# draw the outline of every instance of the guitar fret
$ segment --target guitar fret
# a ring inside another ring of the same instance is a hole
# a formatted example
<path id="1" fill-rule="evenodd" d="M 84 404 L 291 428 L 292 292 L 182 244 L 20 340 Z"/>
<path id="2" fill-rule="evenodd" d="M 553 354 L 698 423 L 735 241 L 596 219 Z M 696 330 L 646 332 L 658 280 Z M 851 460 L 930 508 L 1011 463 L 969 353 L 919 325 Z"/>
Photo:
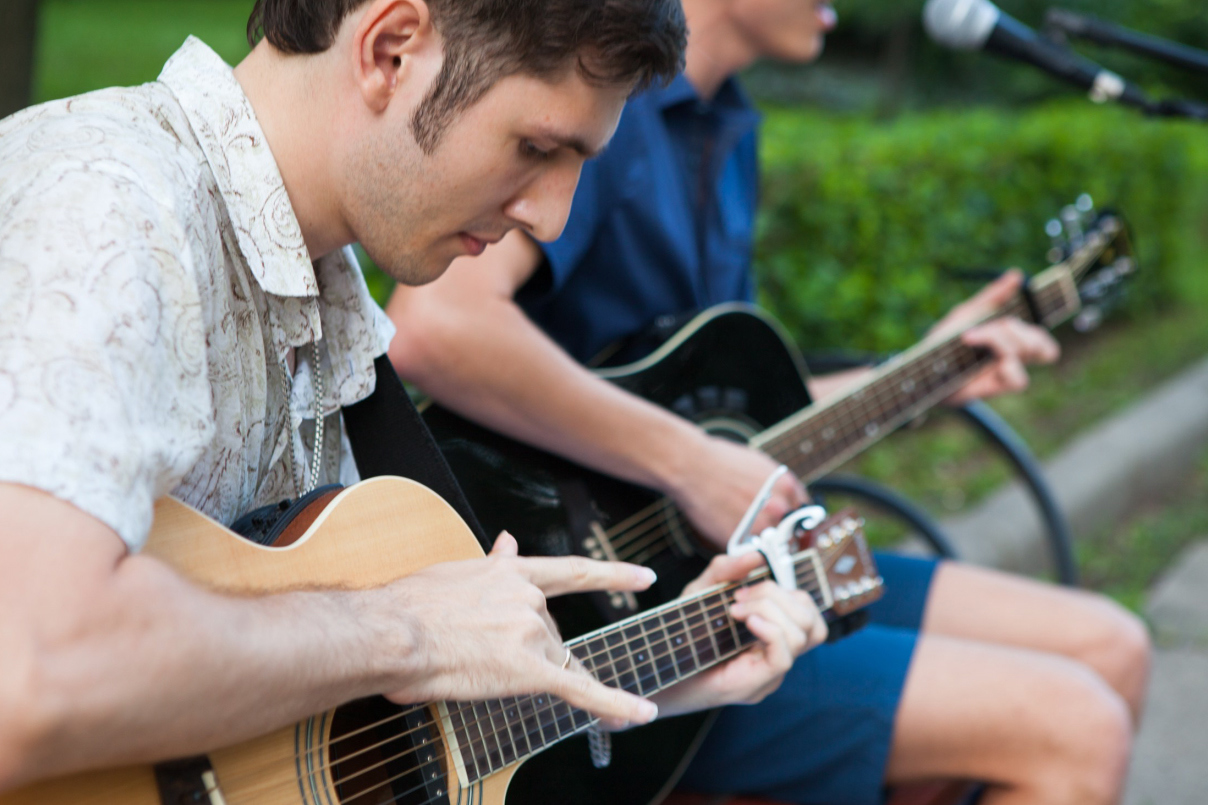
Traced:
<path id="1" fill-rule="evenodd" d="M 490 769 L 485 738 L 476 711 L 475 703 L 464 703 L 458 706 L 463 721 L 466 725 L 468 740 L 468 747 L 472 753 L 475 768 L 473 772 L 477 779 L 490 773 Z"/>
<path id="2" fill-rule="evenodd" d="M 494 726 L 494 719 L 490 705 L 486 702 L 475 702 L 472 706 L 472 711 L 482 738 L 485 762 L 488 772 L 496 771 L 505 765 L 501 753 L 499 735 Z"/>
<path id="3" fill-rule="evenodd" d="M 655 615 L 649 621 L 646 629 L 647 641 L 650 646 L 660 688 L 665 688 L 677 681 L 673 655 L 672 638 L 667 628 L 666 612 Z"/>
<path id="4" fill-rule="evenodd" d="M 510 697 L 504 700 L 505 704 L 503 712 L 508 732 L 518 757 L 525 757 L 532 754 L 532 748 L 528 740 L 521 718 L 518 697 Z"/>
<path id="5" fill-rule="evenodd" d="M 575 728 L 573 715 L 574 709 L 564 701 L 556 699 L 553 710 L 554 714 L 554 723 L 557 730 L 559 739 L 574 734 Z"/>
<path id="6" fill-rule="evenodd" d="M 546 694 L 537 694 L 534 699 L 536 713 L 535 717 L 537 721 L 543 747 L 548 746 L 558 741 L 560 737 L 555 719 L 554 705 L 554 699 Z"/>
<path id="7" fill-rule="evenodd" d="M 608 652 L 609 661 L 614 670 L 613 685 L 629 692 L 637 691 L 638 686 L 636 677 L 633 672 L 629 646 L 622 633 L 617 632 L 609 635 L 606 640 L 609 647 Z"/>
<path id="8" fill-rule="evenodd" d="M 596 637 L 585 645 L 585 653 L 581 655 L 576 654 L 581 662 L 597 679 L 606 684 L 612 683 L 616 676 L 616 669 L 612 666 L 609 654 L 609 647 L 604 637 Z M 609 667 L 605 669 L 606 662 Z"/>
<path id="9" fill-rule="evenodd" d="M 630 648 L 634 672 L 637 682 L 636 692 L 640 695 L 645 696 L 658 690 L 658 678 L 646 632 L 641 623 L 635 623 L 626 628 L 624 632 L 626 643 Z"/>
<path id="10" fill-rule="evenodd" d="M 687 608 L 693 604 L 699 614 L 700 608 L 700 601 L 686 603 L 680 607 L 681 634 L 685 637 L 684 644 L 675 649 L 676 667 L 682 670 L 685 675 L 692 674 L 702 667 L 697 645 L 698 641 L 691 631 L 692 616 Z M 703 623 L 703 618 L 697 614 L 697 621 Z"/>
<path id="11" fill-rule="evenodd" d="M 530 753 L 534 753 L 543 748 L 544 744 L 540 726 L 535 717 L 535 705 L 533 695 L 517 697 L 517 708 L 520 715 L 520 721 Z"/>
<path id="12" fill-rule="evenodd" d="M 518 753 L 506 719 L 505 711 L 505 703 L 502 699 L 487 705 L 489 709 L 492 729 L 496 739 L 503 766 L 509 765 L 518 759 Z"/>
<path id="13" fill-rule="evenodd" d="M 448 703 L 447 708 L 448 715 L 458 744 L 458 749 L 462 762 L 468 772 L 476 779 L 481 778 L 481 773 L 477 766 L 475 754 L 471 746 L 468 731 L 462 713 L 462 705 L 455 703 Z"/>
<path id="14" fill-rule="evenodd" d="M 680 680 L 689 672 L 681 665 L 679 655 L 691 641 L 686 626 L 681 608 L 664 612 L 661 618 L 661 627 L 667 637 L 667 649 L 666 664 L 674 681 Z"/>

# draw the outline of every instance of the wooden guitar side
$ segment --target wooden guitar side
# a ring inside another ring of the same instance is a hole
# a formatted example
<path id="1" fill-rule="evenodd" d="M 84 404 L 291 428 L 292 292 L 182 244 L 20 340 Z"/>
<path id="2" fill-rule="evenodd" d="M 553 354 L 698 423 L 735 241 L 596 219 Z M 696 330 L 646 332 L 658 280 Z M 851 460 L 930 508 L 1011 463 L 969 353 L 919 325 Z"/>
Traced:
<path id="1" fill-rule="evenodd" d="M 342 492 L 292 546 L 270 549 L 250 543 L 192 509 L 172 499 L 161 500 L 156 507 L 154 524 L 146 553 L 158 557 L 198 585 L 233 594 L 265 594 L 308 589 L 361 589 L 380 586 L 437 563 L 474 558 L 484 555 L 473 534 L 445 501 L 422 485 L 405 479 L 384 477 L 365 481 Z M 340 802 L 325 771 L 314 775 L 320 789 L 309 793 L 301 787 L 295 761 L 296 724 L 209 755 L 223 797 L 199 805 L 302 805 Z M 151 765 L 89 772 L 40 783 L 0 796 L 0 805 L 162 805 Z M 515 765 L 485 780 L 473 800 L 482 805 L 502 805 Z M 446 757 L 452 787 L 455 765 Z"/>

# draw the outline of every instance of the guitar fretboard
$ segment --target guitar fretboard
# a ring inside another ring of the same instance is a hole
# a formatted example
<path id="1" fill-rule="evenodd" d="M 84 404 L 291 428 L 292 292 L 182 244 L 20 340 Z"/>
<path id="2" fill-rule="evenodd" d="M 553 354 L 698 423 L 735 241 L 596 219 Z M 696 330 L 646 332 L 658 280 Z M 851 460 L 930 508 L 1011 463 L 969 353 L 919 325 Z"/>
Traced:
<path id="1" fill-rule="evenodd" d="M 1022 294 L 995 311 L 946 338 L 925 341 L 878 368 L 858 387 L 806 408 L 753 438 L 750 444 L 790 468 L 805 484 L 815 480 L 947 398 L 993 360 L 990 351 L 965 345 L 961 336 L 975 325 L 999 318 L 1014 316 L 1052 328 L 1076 314 L 1080 307 L 1078 283 L 1121 229 L 1119 221 L 1110 217 L 1067 259 L 1028 281 L 1030 301 Z M 605 534 L 619 559 L 643 564 L 674 545 L 690 544 L 692 527 L 683 513 L 670 499 L 664 498 L 609 528 Z"/>
<path id="2" fill-rule="evenodd" d="M 761 582 L 769 576 L 766 569 L 741 582 L 670 603 L 566 643 L 578 660 L 602 682 L 645 697 L 654 694 L 736 655 L 757 641 L 749 631 L 728 613 L 737 589 Z M 480 702 L 443 703 L 442 716 L 456 756 L 463 762 L 462 778 L 469 784 L 568 737 L 581 733 L 596 722 L 591 715 L 547 694 L 540 694 Z M 817 552 L 811 549 L 794 556 L 798 586 L 811 594 L 821 611 L 829 607 L 830 597 Z"/>

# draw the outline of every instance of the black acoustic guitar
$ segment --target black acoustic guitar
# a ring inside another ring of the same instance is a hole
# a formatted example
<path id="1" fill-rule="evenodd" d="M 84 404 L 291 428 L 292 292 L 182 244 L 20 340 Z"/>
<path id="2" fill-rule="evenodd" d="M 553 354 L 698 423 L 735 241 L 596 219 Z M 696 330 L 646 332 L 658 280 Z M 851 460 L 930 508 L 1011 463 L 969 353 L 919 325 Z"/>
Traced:
<path id="1" fill-rule="evenodd" d="M 859 385 L 816 405 L 811 404 L 804 361 L 781 327 L 770 315 L 748 304 L 726 304 L 701 312 L 646 358 L 624 366 L 597 370 L 601 376 L 718 434 L 749 444 L 789 467 L 808 484 L 946 399 L 991 359 L 987 351 L 963 345 L 960 333 L 919 344 L 878 367 Z M 566 634 L 576 634 L 672 599 L 703 569 L 709 555 L 682 512 L 667 497 L 595 472 L 476 425 L 433 404 L 423 413 L 488 534 L 507 528 L 520 539 L 522 553 L 549 555 L 575 554 L 643 563 L 657 570 L 660 582 L 645 594 L 565 598 L 555 615 Z M 1097 305 L 1135 269 L 1122 219 L 1104 213 L 1073 243 L 1062 260 L 1026 282 L 1026 291 L 986 318 L 1017 316 L 1052 328 L 1085 312 L 1084 300 Z"/>
<path id="2" fill-rule="evenodd" d="M 701 312 L 646 358 L 628 365 L 598 370 L 599 375 L 718 434 L 747 443 L 791 468 L 807 484 L 946 399 L 991 359 L 987 352 L 963 345 L 959 332 L 945 339 L 921 343 L 877 368 L 858 386 L 819 405 L 811 405 L 804 360 L 776 320 L 751 305 L 729 303 Z M 707 563 L 709 553 L 675 503 L 655 492 L 622 482 L 482 428 L 441 407 L 430 404 L 423 413 L 487 533 L 508 529 L 519 538 L 522 552 L 533 555 L 580 555 L 645 563 L 657 571 L 660 581 L 645 594 L 568 596 L 551 601 L 551 611 L 566 635 L 577 635 L 674 599 Z M 1017 316 L 1052 328 L 1082 313 L 1085 300 L 1097 305 L 1135 269 L 1122 219 L 1105 213 L 1071 244 L 1061 260 L 1028 281 L 1026 292 L 986 318 Z M 703 720 L 674 727 L 675 719 L 663 729 L 642 728 L 647 739 L 616 760 L 610 776 L 592 772 L 585 746 L 567 745 L 554 750 L 566 765 L 564 788 L 595 779 L 616 785 L 618 767 L 646 793 L 661 774 L 678 778 L 708 726 Z M 849 624 L 834 620 L 832 631 L 841 634 Z M 513 785 L 528 785 L 523 768 Z M 635 795 L 617 801 L 648 801 Z"/>

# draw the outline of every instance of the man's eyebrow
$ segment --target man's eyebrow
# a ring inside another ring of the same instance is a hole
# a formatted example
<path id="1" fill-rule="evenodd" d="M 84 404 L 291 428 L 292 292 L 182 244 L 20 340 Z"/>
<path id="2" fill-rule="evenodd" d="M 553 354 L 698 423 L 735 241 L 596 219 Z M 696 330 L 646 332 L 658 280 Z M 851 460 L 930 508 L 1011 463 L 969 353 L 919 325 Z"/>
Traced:
<path id="1" fill-rule="evenodd" d="M 548 129 L 541 129 L 540 136 L 553 142 L 558 146 L 570 149 L 587 159 L 598 156 L 603 149 L 593 147 L 580 137 L 576 135 L 571 135 Z"/>

